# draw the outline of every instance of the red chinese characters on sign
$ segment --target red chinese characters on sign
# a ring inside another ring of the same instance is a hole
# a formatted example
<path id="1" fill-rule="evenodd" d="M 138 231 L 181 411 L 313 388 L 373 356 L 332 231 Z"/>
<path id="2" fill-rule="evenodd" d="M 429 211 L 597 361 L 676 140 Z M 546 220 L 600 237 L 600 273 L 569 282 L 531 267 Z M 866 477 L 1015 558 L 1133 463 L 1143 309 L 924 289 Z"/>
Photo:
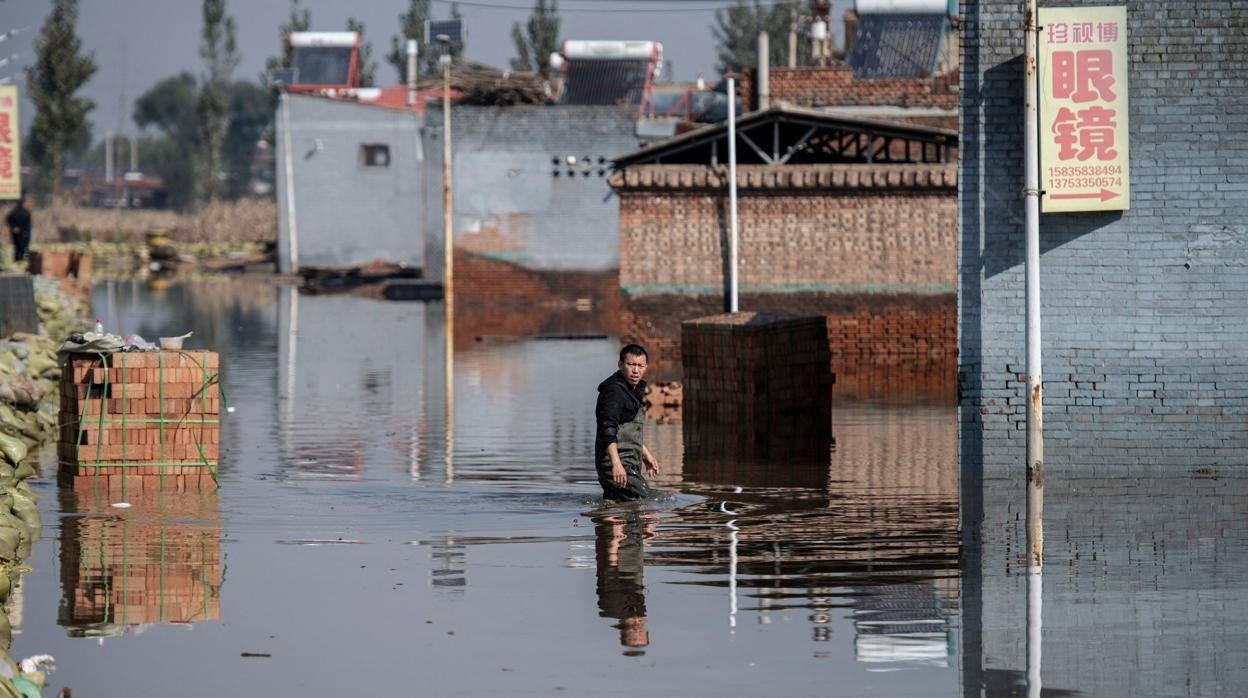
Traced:
<path id="1" fill-rule="evenodd" d="M 1116 99 L 1112 54 L 1109 50 L 1056 51 L 1052 54 L 1051 69 L 1052 93 L 1055 98 L 1082 104 L 1090 102 L 1111 103 Z M 1083 161 L 1093 158 L 1100 161 L 1113 161 L 1117 156 L 1115 145 L 1116 109 L 1100 106 L 1089 106 L 1078 111 L 1064 106 L 1058 111 L 1051 128 L 1054 140 L 1059 147 L 1058 158 L 1064 161 L 1074 158 Z"/>
<path id="2" fill-rule="evenodd" d="M 0 178 L 12 178 L 14 175 L 13 171 L 12 130 L 9 113 L 0 113 Z"/>
<path id="3" fill-rule="evenodd" d="M 1056 22 L 1045 26 L 1047 41 L 1049 45 L 1062 44 L 1111 43 L 1118 41 L 1119 27 L 1117 22 Z"/>
<path id="4" fill-rule="evenodd" d="M 1115 120 L 1116 110 L 1100 107 L 1091 107 L 1076 112 L 1064 107 L 1059 110 L 1051 129 L 1054 136 L 1054 142 L 1059 146 L 1058 157 L 1063 161 L 1076 158 L 1082 162 L 1094 157 L 1099 161 L 1114 161 L 1118 154 L 1115 148 L 1115 128 L 1118 124 Z"/>

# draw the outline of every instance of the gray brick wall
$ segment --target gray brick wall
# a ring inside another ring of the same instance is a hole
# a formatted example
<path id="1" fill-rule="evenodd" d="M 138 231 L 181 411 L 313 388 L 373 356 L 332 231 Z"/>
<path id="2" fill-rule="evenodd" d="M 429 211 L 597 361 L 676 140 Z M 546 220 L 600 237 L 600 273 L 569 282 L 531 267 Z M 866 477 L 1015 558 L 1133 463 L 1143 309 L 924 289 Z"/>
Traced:
<path id="1" fill-rule="evenodd" d="M 635 111 L 631 108 L 583 106 L 532 106 L 500 107 L 456 106 L 452 110 L 454 165 L 454 231 L 456 248 L 538 269 L 606 270 L 618 265 L 618 203 L 607 182 L 610 158 L 636 149 Z M 441 154 L 441 112 L 435 109 L 428 113 L 426 135 L 426 178 L 432 184 L 427 211 L 430 275 L 441 275 L 442 239 Z M 568 165 L 569 155 L 577 164 Z"/>
<path id="2" fill-rule="evenodd" d="M 1120 213 L 1044 215 L 1041 220 L 1046 459 L 1050 464 L 1081 466 L 1100 464 L 1190 466 L 1243 463 L 1248 449 L 1248 149 L 1248 3 L 1220 0 L 1176 3 L 1144 0 L 1128 3 L 1131 182 L 1131 210 Z M 964 0 L 960 181 L 959 338 L 963 466 L 973 469 L 1018 468 L 1025 451 L 1024 375 L 1025 371 L 1022 176 L 1022 4 L 1013 0 Z"/>

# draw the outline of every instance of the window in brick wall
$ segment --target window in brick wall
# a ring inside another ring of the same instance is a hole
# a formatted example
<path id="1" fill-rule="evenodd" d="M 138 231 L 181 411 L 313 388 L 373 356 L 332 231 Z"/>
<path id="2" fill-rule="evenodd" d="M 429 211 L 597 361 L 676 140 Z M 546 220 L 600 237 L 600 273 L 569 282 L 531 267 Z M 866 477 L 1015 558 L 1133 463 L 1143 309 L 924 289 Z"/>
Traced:
<path id="1" fill-rule="evenodd" d="M 361 164 L 367 167 L 388 167 L 390 164 L 390 152 L 388 144 L 368 143 L 360 145 L 360 160 Z"/>

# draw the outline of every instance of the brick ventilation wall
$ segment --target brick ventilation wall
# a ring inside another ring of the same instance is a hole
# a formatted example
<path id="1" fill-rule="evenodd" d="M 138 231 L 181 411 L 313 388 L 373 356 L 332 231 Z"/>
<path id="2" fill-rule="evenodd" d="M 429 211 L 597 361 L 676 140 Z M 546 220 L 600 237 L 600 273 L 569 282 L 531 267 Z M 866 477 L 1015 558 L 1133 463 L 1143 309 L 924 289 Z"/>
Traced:
<path id="1" fill-rule="evenodd" d="M 801 463 L 820 465 L 826 470 L 831 442 L 831 376 L 823 317 L 788 318 L 750 313 L 720 314 L 685 322 L 682 326 L 682 359 L 684 378 L 683 427 L 685 448 L 684 473 L 696 472 L 699 463 L 713 462 L 721 469 L 725 460 L 744 465 L 782 460 L 788 467 Z"/>
<path id="2" fill-rule="evenodd" d="M 852 105 L 867 106 L 930 107 L 955 110 L 958 105 L 957 74 L 919 79 L 855 79 L 851 68 L 839 65 L 828 67 L 772 68 L 770 75 L 771 99 L 773 103 L 784 101 L 797 106 L 833 106 Z"/>
<path id="3" fill-rule="evenodd" d="M 739 175 L 739 283 L 742 291 L 870 291 L 925 293 L 952 291 L 956 280 L 956 218 L 955 169 L 953 165 L 799 166 L 780 168 L 743 166 Z M 612 185 L 620 196 L 620 286 L 627 293 L 723 293 L 729 219 L 723 167 L 636 166 L 613 176 Z"/>
<path id="4" fill-rule="evenodd" d="M 1045 215 L 1041 217 L 1045 455 L 1050 466 L 1192 466 L 1241 465 L 1248 460 L 1248 256 L 1248 46 L 1248 3 L 1206 0 L 1180 3 L 1142 0 L 1127 4 L 1131 209 L 1124 212 Z M 1025 453 L 1023 208 L 1017 187 L 1022 178 L 1022 4 L 1009 0 L 963 1 L 964 67 L 962 112 L 960 372 L 962 376 L 962 456 L 968 467 L 1016 469 Z M 1103 3 L 1087 1 L 1067 4 L 1092 7 Z"/>

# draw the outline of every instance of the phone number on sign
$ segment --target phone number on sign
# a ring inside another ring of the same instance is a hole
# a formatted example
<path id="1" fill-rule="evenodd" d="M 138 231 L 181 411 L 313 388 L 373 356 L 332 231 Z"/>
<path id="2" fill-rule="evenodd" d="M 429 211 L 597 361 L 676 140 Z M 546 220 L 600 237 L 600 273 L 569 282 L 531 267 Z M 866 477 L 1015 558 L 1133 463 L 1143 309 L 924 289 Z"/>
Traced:
<path id="1" fill-rule="evenodd" d="M 1050 167 L 1048 169 L 1050 177 L 1083 177 L 1105 175 L 1116 175 L 1120 176 L 1122 173 L 1122 165 L 1093 165 Z"/>
<path id="2" fill-rule="evenodd" d="M 1083 189 L 1093 187 L 1105 188 L 1122 186 L 1122 179 L 1114 177 L 1078 177 L 1074 178 L 1058 178 L 1051 180 L 1049 188 L 1054 190 L 1067 189 Z"/>

